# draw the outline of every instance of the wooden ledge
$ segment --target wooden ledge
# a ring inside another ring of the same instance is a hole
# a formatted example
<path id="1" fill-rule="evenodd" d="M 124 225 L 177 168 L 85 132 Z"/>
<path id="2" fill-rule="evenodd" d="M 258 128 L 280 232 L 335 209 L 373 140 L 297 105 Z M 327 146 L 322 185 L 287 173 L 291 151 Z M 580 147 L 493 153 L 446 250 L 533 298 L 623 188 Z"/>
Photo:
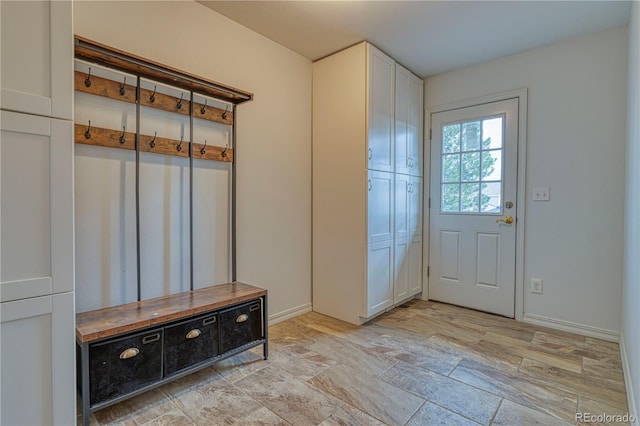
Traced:
<path id="1" fill-rule="evenodd" d="M 90 342 L 149 327 L 153 325 L 160 324 L 246 301 L 267 295 L 267 290 L 238 282 L 232 282 L 195 290 L 97 310 L 80 313 L 76 315 L 76 338 L 79 343 Z"/>

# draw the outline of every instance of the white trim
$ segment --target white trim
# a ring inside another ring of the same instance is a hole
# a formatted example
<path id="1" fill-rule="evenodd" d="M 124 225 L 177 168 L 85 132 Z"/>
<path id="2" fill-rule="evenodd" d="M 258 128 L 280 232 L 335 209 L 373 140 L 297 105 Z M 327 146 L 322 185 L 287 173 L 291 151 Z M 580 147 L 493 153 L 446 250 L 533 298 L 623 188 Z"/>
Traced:
<path id="1" fill-rule="evenodd" d="M 625 381 L 625 385 L 628 405 L 629 414 L 635 417 L 635 421 L 631 423 L 634 426 L 638 426 L 640 422 L 638 418 L 638 408 L 636 404 L 635 394 L 631 377 L 631 370 L 626 348 L 624 336 L 624 333 L 620 333 L 620 349 L 623 371 L 623 376 Z"/>
<path id="2" fill-rule="evenodd" d="M 526 156 L 527 122 L 528 88 L 521 88 L 513 90 L 440 105 L 431 108 L 429 116 L 429 126 L 431 130 L 431 116 L 437 113 L 511 99 L 518 98 L 518 133 L 517 184 L 516 243 L 515 298 L 514 302 L 515 319 L 520 321 L 524 320 L 524 269 L 526 192 Z M 422 295 L 424 300 L 428 300 L 428 285 L 426 295 Z M 427 246 L 429 243 L 429 238 L 427 238 Z"/>
<path id="3" fill-rule="evenodd" d="M 525 313 L 523 317 L 523 322 L 574 333 L 585 336 L 604 340 L 617 343 L 620 342 L 620 333 L 613 331 L 591 326 L 571 322 L 532 314 Z"/>
<path id="4" fill-rule="evenodd" d="M 0 107 L 4 110 L 17 111 L 22 113 L 33 114 L 43 116 L 51 116 L 51 99 L 43 96 L 18 91 L 5 88 L 1 88 L 1 100 Z"/>
<path id="5" fill-rule="evenodd" d="M 278 323 L 312 311 L 312 305 L 309 301 L 309 303 L 304 304 L 269 316 L 269 326 L 274 325 Z"/>
<path id="6" fill-rule="evenodd" d="M 52 277 L 39 277 L 20 280 L 4 282 L 0 283 L 0 302 L 6 302 L 49 295 L 52 293 Z"/>

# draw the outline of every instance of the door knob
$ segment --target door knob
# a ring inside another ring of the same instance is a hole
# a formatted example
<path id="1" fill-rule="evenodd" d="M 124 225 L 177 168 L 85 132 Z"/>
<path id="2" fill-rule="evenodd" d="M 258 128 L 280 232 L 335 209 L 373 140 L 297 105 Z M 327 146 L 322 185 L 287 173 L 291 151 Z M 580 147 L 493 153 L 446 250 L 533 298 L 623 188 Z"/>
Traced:
<path id="1" fill-rule="evenodd" d="M 499 219 L 496 219 L 496 223 L 502 222 L 506 224 L 512 224 L 513 222 L 513 217 L 508 215 L 503 218 Z"/>

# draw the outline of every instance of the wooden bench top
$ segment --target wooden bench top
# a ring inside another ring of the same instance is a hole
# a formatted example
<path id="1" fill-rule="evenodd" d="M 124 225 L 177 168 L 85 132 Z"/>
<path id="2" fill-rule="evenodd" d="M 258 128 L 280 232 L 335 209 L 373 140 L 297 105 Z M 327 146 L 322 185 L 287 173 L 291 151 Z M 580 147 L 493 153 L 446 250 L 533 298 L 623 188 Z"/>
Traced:
<path id="1" fill-rule="evenodd" d="M 232 282 L 195 290 L 97 310 L 80 313 L 76 315 L 76 338 L 79 343 L 89 342 L 145 328 L 150 326 L 167 322 L 250 300 L 267 294 L 267 290 L 238 282 Z"/>

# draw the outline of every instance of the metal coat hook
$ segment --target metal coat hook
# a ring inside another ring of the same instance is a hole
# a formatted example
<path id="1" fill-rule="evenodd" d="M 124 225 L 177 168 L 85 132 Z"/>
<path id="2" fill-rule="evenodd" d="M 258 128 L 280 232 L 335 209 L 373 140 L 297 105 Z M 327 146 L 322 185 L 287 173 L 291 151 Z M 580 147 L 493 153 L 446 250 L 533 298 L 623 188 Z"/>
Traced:
<path id="1" fill-rule="evenodd" d="M 88 128 L 87 129 L 84 134 L 84 135 L 86 139 L 90 139 L 91 137 L 91 121 L 89 120 Z"/>
<path id="2" fill-rule="evenodd" d="M 227 119 L 228 105 L 227 105 L 224 112 L 223 112 L 221 117 L 223 117 L 221 118 L 225 120 Z"/>
<path id="3" fill-rule="evenodd" d="M 184 95 L 185 94 L 181 94 L 181 97 L 179 101 L 177 102 L 176 107 L 179 111 L 182 107 L 182 103 Z"/>
<path id="4" fill-rule="evenodd" d="M 225 145 L 225 147 L 221 154 L 222 157 L 225 158 L 226 158 L 227 155 L 228 145 Z"/>
<path id="5" fill-rule="evenodd" d="M 181 146 L 183 142 L 183 138 L 181 137 L 180 143 L 176 146 L 177 151 L 180 152 L 182 151 L 182 146 Z"/>
<path id="6" fill-rule="evenodd" d="M 125 133 L 126 126 L 123 126 L 123 130 L 122 134 L 119 139 L 120 144 L 124 144 L 126 142 Z"/>
<path id="7" fill-rule="evenodd" d="M 151 148 L 154 148 L 156 144 L 155 142 L 157 134 L 157 132 L 154 132 L 154 136 L 152 140 L 151 140 L 149 144 Z"/>
<path id="8" fill-rule="evenodd" d="M 126 75 L 122 84 L 120 87 L 119 92 L 119 94 L 122 96 L 124 96 L 126 92 L 125 90 L 126 80 Z"/>
<path id="9" fill-rule="evenodd" d="M 206 111 L 207 100 L 205 98 L 205 102 L 204 104 L 201 108 L 200 110 L 201 114 L 203 114 L 204 115 Z"/>
<path id="10" fill-rule="evenodd" d="M 86 87 L 90 87 L 92 83 L 91 80 L 91 67 L 89 67 L 89 70 L 87 76 L 84 81 L 84 83 Z"/>
<path id="11" fill-rule="evenodd" d="M 153 103 L 155 102 L 155 95 L 157 87 L 158 86 L 154 85 L 154 89 L 153 92 L 150 97 L 150 102 Z"/>
<path id="12" fill-rule="evenodd" d="M 200 154 L 203 155 L 204 155 L 206 151 L 205 149 L 207 145 L 207 141 L 205 139 L 204 145 L 200 150 Z"/>

